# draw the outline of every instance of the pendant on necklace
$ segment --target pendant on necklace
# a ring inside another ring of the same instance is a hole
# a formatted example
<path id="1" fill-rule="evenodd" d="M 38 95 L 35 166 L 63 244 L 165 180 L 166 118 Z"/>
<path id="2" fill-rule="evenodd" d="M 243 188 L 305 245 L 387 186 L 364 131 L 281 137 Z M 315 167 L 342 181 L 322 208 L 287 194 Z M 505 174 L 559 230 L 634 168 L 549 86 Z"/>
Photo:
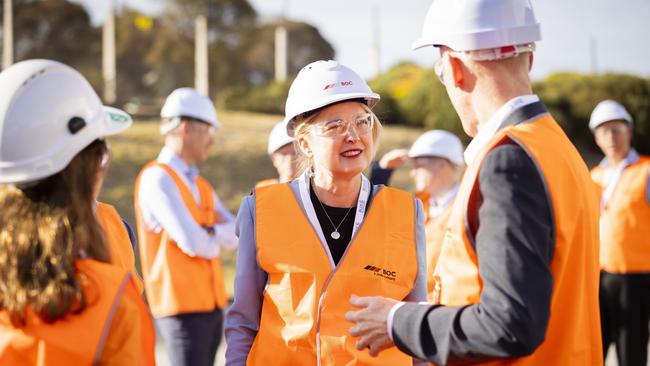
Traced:
<path id="1" fill-rule="evenodd" d="M 330 234 L 330 235 L 332 238 L 336 240 L 340 238 L 340 233 L 337 231 L 335 231 Z"/>

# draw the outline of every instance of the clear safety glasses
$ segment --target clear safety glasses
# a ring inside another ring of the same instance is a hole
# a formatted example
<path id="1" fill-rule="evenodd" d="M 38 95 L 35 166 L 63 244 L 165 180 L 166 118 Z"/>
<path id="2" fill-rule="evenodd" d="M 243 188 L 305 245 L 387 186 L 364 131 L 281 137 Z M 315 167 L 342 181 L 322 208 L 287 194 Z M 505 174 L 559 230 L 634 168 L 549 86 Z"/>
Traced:
<path id="1" fill-rule="evenodd" d="M 334 137 L 343 136 L 347 134 L 350 128 L 353 128 L 359 136 L 365 135 L 371 132 L 373 127 L 374 121 L 372 114 L 368 113 L 362 113 L 347 118 L 341 117 L 323 122 L 318 122 L 312 125 L 312 129 L 315 135 L 323 137 Z"/>

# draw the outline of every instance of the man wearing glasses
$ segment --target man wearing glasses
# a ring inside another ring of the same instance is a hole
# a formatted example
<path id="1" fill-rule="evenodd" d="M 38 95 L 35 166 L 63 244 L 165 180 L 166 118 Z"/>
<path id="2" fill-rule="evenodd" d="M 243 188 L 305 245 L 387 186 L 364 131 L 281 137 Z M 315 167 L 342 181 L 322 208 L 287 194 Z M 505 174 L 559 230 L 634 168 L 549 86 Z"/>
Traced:
<path id="1" fill-rule="evenodd" d="M 403 352 L 439 365 L 479 363 L 518 365 L 601 365 L 603 361 L 598 306 L 598 205 L 596 188 L 581 157 L 538 97 L 533 94 L 529 74 L 533 59 L 534 43 L 541 39 L 540 28 L 529 0 L 434 0 L 426 19 L 422 37 L 415 43 L 414 48 L 437 46 L 441 55 L 436 68 L 467 134 L 474 137 L 464 154 L 467 166 L 451 215 L 435 273 L 437 279 L 432 304 L 405 303 L 378 297 L 353 298 L 351 302 L 362 309 L 346 314 L 353 323 L 350 334 L 359 338 L 357 345 L 375 355 L 393 342 Z"/>
<path id="2" fill-rule="evenodd" d="M 600 296 L 603 348 L 606 356 L 610 343 L 614 343 L 619 366 L 647 365 L 648 323 L 650 319 L 650 249 L 647 244 L 650 233 L 650 182 L 649 178 L 650 158 L 640 155 L 630 146 L 634 121 L 622 105 L 612 100 L 605 100 L 598 104 L 592 113 L 589 125 L 595 137 L 595 141 L 606 157 L 592 171 L 592 177 L 601 190 L 600 203 L 600 263 L 601 269 Z"/>
<path id="3" fill-rule="evenodd" d="M 158 329 L 165 343 L 172 365 L 213 365 L 222 332 L 223 315 L 222 310 L 227 302 L 219 254 L 222 248 L 230 249 L 237 245 L 234 230 L 234 216 L 225 208 L 208 182 L 200 176 L 195 164 L 206 160 L 216 131 L 220 127 L 214 107 L 210 99 L 191 88 L 179 88 L 169 95 L 161 111 L 162 122 L 160 130 L 165 137 L 165 144 L 156 160 L 146 165 L 137 180 L 135 191 L 135 205 L 142 267 L 147 298 Z"/>

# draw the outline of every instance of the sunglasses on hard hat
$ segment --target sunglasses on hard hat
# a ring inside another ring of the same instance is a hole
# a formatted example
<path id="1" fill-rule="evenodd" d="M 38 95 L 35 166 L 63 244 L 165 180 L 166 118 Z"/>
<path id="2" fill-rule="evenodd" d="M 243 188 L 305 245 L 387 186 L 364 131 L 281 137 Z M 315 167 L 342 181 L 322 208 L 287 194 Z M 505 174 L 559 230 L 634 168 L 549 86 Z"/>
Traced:
<path id="1" fill-rule="evenodd" d="M 371 132 L 374 124 L 374 120 L 372 114 L 368 113 L 360 113 L 348 118 L 340 117 L 328 121 L 315 123 L 311 126 L 315 135 L 323 137 L 334 137 L 346 135 L 352 126 L 358 135 L 364 135 Z"/>

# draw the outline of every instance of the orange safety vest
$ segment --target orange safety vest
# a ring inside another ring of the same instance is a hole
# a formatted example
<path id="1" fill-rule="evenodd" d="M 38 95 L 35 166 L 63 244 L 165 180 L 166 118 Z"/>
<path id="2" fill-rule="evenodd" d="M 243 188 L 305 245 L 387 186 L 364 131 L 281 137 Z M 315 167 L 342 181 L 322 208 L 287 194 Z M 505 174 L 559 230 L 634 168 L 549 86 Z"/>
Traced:
<path id="1" fill-rule="evenodd" d="M 100 202 L 98 202 L 96 211 L 98 219 L 103 229 L 109 249 L 111 257 L 111 263 L 130 272 L 139 293 L 142 294 L 144 288 L 142 281 L 135 268 L 135 258 L 133 248 L 128 233 L 120 216 L 112 205 Z"/>
<path id="2" fill-rule="evenodd" d="M 276 178 L 268 178 L 270 179 L 265 179 L 257 182 L 255 186 L 255 188 L 263 187 L 268 185 L 280 183 L 278 182 L 280 181 Z"/>
<path id="3" fill-rule="evenodd" d="M 646 192 L 650 162 L 650 158 L 641 156 L 637 162 L 626 167 L 610 198 L 601 210 L 601 229 L 600 264 L 602 270 L 613 273 L 650 272 L 650 248 L 647 241 L 650 236 L 650 207 L 646 199 Z M 592 170 L 592 177 L 601 190 L 605 189 L 603 183 L 604 169 L 599 166 Z"/>
<path id="4" fill-rule="evenodd" d="M 486 362 L 490 365 L 602 365 L 603 361 L 598 298 L 599 271 L 598 266 L 598 202 L 597 193 L 582 159 L 554 119 L 547 114 L 532 120 L 503 128 L 489 142 L 476 161 L 470 164 L 463 178 L 451 215 L 436 273 L 438 281 L 434 298 L 444 305 L 457 306 L 479 303 L 482 289 L 478 258 L 472 244 L 476 233 L 467 228 L 477 224 L 476 217 L 481 198 L 478 189 L 478 174 L 483 160 L 490 150 L 509 140 L 521 145 L 538 167 L 550 195 L 553 219 L 555 224 L 555 241 L 554 256 L 549 266 L 554 278 L 549 321 L 544 341 L 531 355 L 519 358 Z"/>
<path id="5" fill-rule="evenodd" d="M 435 268 L 439 258 L 442 247 L 443 240 L 445 236 L 445 232 L 452 209 L 452 204 L 439 216 L 427 221 L 425 225 L 426 241 L 427 278 L 428 298 L 431 302 L 433 298 L 433 293 L 436 281 L 435 280 Z"/>
<path id="6" fill-rule="evenodd" d="M 182 251 L 164 229 L 157 233 L 148 229 L 143 220 L 138 201 L 140 178 L 145 170 L 152 167 L 159 167 L 165 170 L 177 185 L 186 206 L 197 223 L 203 226 L 212 226 L 218 222 L 213 199 L 213 188 L 206 180 L 198 176 L 195 181 L 199 190 L 200 204 L 197 204 L 190 190 L 181 179 L 169 166 L 154 160 L 146 165 L 138 177 L 135 188 L 135 210 L 141 261 L 147 298 L 154 318 L 194 312 L 205 312 L 224 307 L 227 303 L 222 266 L 219 258 L 209 259 L 189 256 Z"/>
<path id="7" fill-rule="evenodd" d="M 105 343 L 110 333 L 114 312 L 124 297 L 129 297 L 138 305 L 141 328 L 141 341 L 140 359 L 137 365 L 155 365 L 155 335 L 152 321 L 146 306 L 136 289 L 129 273 L 115 266 L 89 259 L 81 259 L 75 263 L 87 304 L 81 313 L 69 315 L 52 323 L 43 322 L 31 309 L 26 311 L 26 325 L 17 329 L 13 326 L 6 311 L 0 311 L 0 365 L 93 365 L 101 361 Z"/>
<path id="8" fill-rule="evenodd" d="M 288 184 L 278 184 L 255 189 L 256 219 L 255 223 L 258 265 L 269 275 L 264 293 L 259 329 L 248 357 L 247 365 L 412 365 L 412 359 L 394 347 L 385 350 L 375 359 L 366 350 L 360 351 L 355 348 L 356 340 L 347 333 L 352 324 L 344 319 L 345 312 L 355 309 L 349 303 L 350 295 L 367 296 L 384 296 L 399 300 L 403 299 L 412 291 L 418 272 L 415 238 L 415 210 L 413 197 L 409 193 L 384 186 L 375 196 L 363 223 L 355 237 L 349 244 L 338 265 L 333 269 L 318 237 L 303 212 Z"/>

